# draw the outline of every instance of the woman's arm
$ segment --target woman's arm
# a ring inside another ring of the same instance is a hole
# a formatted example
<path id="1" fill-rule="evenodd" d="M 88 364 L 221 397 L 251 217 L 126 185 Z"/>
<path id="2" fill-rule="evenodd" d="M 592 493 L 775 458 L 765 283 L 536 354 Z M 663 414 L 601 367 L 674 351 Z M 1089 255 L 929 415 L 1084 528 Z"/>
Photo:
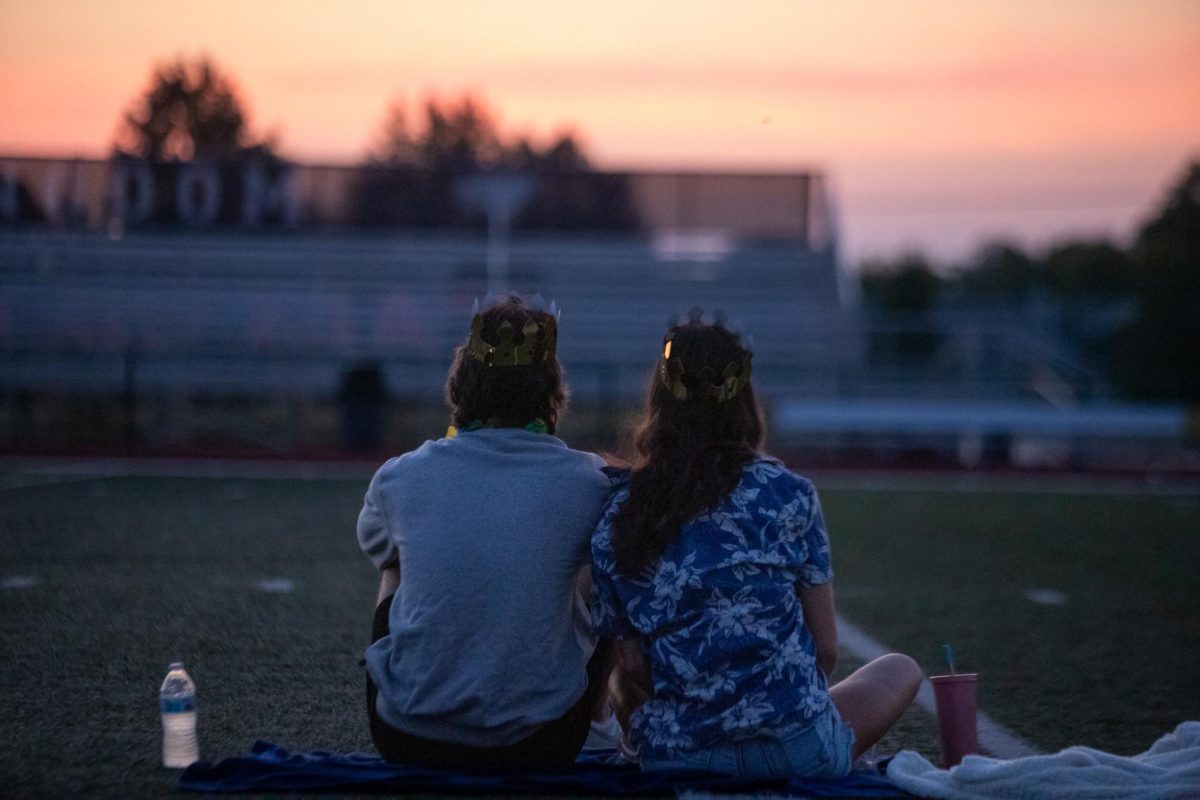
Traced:
<path id="1" fill-rule="evenodd" d="M 623 729 L 628 731 L 630 714 L 651 698 L 653 691 L 653 681 L 650 665 L 643 652 L 640 641 L 635 639 L 614 640 L 614 666 L 609 678 L 608 689 L 612 707 Z"/>
<path id="2" fill-rule="evenodd" d="M 383 567 L 380 572 L 380 582 L 379 591 L 376 602 L 377 607 L 386 599 L 392 595 L 397 591 L 400 579 L 400 569 L 399 560 L 395 559 L 389 564 Z"/>
<path id="3" fill-rule="evenodd" d="M 799 595 L 803 611 L 804 622 L 814 640 L 818 665 L 827 677 L 832 674 L 838 658 L 838 643 L 832 581 L 828 581 L 818 585 L 799 588 Z"/>

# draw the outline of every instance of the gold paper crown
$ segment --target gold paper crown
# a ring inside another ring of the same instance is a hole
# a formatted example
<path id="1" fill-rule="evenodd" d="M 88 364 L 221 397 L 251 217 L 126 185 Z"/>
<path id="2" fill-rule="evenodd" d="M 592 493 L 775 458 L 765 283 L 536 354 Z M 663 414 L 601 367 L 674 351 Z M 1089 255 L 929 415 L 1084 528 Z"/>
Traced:
<path id="1" fill-rule="evenodd" d="M 752 352 L 748 350 L 742 355 L 730 361 L 720 373 L 706 365 L 695 374 L 695 386 L 690 389 L 683 382 L 685 366 L 680 356 L 672 356 L 672 341 L 676 331 L 672 319 L 672 329 L 665 335 L 662 360 L 659 370 L 659 380 L 676 399 L 684 402 L 704 398 L 711 399 L 719 403 L 724 403 L 736 396 L 750 381 Z M 718 310 L 714 326 L 725 328 L 725 314 Z M 701 311 L 694 308 L 689 314 L 690 322 L 701 322 Z"/>
<path id="2" fill-rule="evenodd" d="M 543 318 L 529 317 L 521 327 L 519 343 L 516 327 L 507 319 L 499 325 L 496 331 L 496 341 L 493 345 L 483 340 L 483 322 L 481 314 L 474 314 L 467 349 L 469 355 L 488 366 L 525 366 L 555 358 L 557 324 L 554 315 L 548 315 Z"/>

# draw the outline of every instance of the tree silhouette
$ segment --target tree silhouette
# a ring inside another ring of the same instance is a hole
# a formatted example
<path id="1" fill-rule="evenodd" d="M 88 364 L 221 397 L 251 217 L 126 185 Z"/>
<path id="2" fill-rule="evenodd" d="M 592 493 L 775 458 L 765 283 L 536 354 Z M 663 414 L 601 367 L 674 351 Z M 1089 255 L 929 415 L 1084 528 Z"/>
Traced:
<path id="1" fill-rule="evenodd" d="M 494 123 L 488 112 L 473 98 L 467 95 L 456 104 L 441 105 L 432 99 L 426 105 L 425 129 L 419 143 L 422 164 L 425 168 L 436 170 L 467 171 L 499 166 L 507 153 L 501 142 Z"/>
<path id="2" fill-rule="evenodd" d="M 862 267 L 861 282 L 864 296 L 874 304 L 887 311 L 896 312 L 924 312 L 933 306 L 938 298 L 942 282 L 930 265 L 919 253 L 904 254 L 896 263 L 878 262 L 869 262 Z"/>
<path id="3" fill-rule="evenodd" d="M 992 302 L 1022 303 L 1044 282 L 1044 270 L 1042 265 L 1015 243 L 999 241 L 989 243 L 981 248 L 971 268 L 963 272 L 960 278 L 962 294 L 966 297 L 983 299 Z"/>
<path id="4" fill-rule="evenodd" d="M 479 210 L 462 207 L 455 193 L 455 182 L 462 176 L 487 172 L 519 172 L 534 175 L 536 182 L 533 194 L 512 223 L 517 229 L 633 231 L 638 227 L 627 180 L 622 176 L 594 172 L 575 137 L 565 133 L 541 150 L 524 137 L 504 138 L 491 113 L 481 101 L 468 95 L 453 101 L 428 99 L 414 122 L 401 102 L 390 106 L 354 191 L 354 216 L 361 224 L 420 227 L 481 227 L 485 221 Z"/>
<path id="5" fill-rule="evenodd" d="M 1129 254 L 1108 241 L 1073 241 L 1061 244 L 1051 249 L 1044 258 L 1046 278 L 1052 290 L 1065 298 L 1082 298 L 1122 297 L 1130 295 L 1133 289 Z"/>
<path id="6" fill-rule="evenodd" d="M 130 220 L 132 224 L 169 225 L 246 224 L 245 199 L 250 196 L 249 167 L 257 182 L 276 182 L 287 169 L 287 163 L 276 155 L 273 141 L 253 138 L 248 127 L 248 115 L 231 79 L 206 57 L 191 60 L 179 59 L 155 66 L 148 87 L 123 116 L 114 142 L 113 163 L 119 168 L 114 177 L 121 192 L 141 193 L 138 175 L 150 174 L 149 209 Z M 191 209 L 217 198 L 215 212 L 204 212 L 201 223 L 181 209 L 190 191 Z M 254 213 L 255 223 L 280 224 L 287 217 L 284 209 L 278 207 Z M 202 189 L 189 183 L 181 190 L 181 179 L 201 174 Z M 114 199 L 114 214 L 128 215 L 124 204 Z"/>
<path id="7" fill-rule="evenodd" d="M 454 101 L 444 101 L 434 98 L 426 100 L 419 120 L 413 125 L 403 103 L 397 102 L 389 106 L 383 125 L 374 145 L 368 152 L 367 163 L 377 166 L 435 171 L 467 172 L 502 167 L 515 167 L 520 144 L 504 145 L 491 114 L 480 101 L 469 95 Z"/>
<path id="8" fill-rule="evenodd" d="M 117 152 L 154 161 L 229 158 L 241 155 L 251 148 L 269 152 L 272 148 L 268 142 L 252 142 L 248 130 L 247 115 L 231 81 L 206 56 L 193 61 L 178 60 L 156 67 L 149 87 L 131 109 L 124 114 L 116 142 Z"/>
<path id="9" fill-rule="evenodd" d="M 1113 354 L 1114 373 L 1126 395 L 1137 398 L 1165 401 L 1200 401 L 1200 232 L 1200 161 L 1187 166 L 1180 180 L 1170 191 L 1159 213 L 1142 228 L 1132 249 L 1137 284 L 1138 318 L 1119 335 Z"/>
<path id="10" fill-rule="evenodd" d="M 861 281 L 864 297 L 891 319 L 905 324 L 901 330 L 873 332 L 868 341 L 868 360 L 875 367 L 915 367 L 930 363 L 946 338 L 928 314 L 938 301 L 943 282 L 924 258 L 916 253 L 907 253 L 894 263 L 878 262 L 864 264 Z"/>
<path id="11" fill-rule="evenodd" d="M 625 175 L 596 172 L 572 134 L 564 134 L 543 151 L 537 152 L 524 143 L 528 158 L 528 169 L 539 178 L 534 193 L 514 221 L 514 228 L 530 230 L 559 230 L 625 232 L 637 231 L 639 225 L 628 180 Z"/>
<path id="12" fill-rule="evenodd" d="M 387 110 L 384 122 L 374 144 L 368 150 L 367 163 L 374 166 L 396 168 L 412 168 L 420 165 L 421 155 L 404 106 L 400 103 L 393 103 Z"/>

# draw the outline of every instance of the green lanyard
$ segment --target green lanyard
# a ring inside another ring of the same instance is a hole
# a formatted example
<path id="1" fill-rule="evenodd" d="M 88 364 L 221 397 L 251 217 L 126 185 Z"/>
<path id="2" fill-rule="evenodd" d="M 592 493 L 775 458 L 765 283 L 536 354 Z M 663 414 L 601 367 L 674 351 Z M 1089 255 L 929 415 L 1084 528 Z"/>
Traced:
<path id="1" fill-rule="evenodd" d="M 451 425 L 447 428 L 446 438 L 454 438 L 460 433 L 470 432 L 493 426 L 489 426 L 477 419 L 461 430 Z M 542 418 L 536 418 L 524 426 L 524 430 L 535 433 L 549 434 L 549 429 L 547 423 Z"/>

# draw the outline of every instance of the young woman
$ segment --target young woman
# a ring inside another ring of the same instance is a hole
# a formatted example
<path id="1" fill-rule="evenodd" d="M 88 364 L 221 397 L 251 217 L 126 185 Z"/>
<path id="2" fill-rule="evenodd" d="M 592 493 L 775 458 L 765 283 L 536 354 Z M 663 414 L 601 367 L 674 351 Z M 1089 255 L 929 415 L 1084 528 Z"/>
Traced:
<path id="1" fill-rule="evenodd" d="M 762 454 L 763 420 L 750 383 L 751 355 L 724 326 L 703 324 L 695 312 L 690 322 L 672 327 L 666 335 L 645 418 L 635 438 L 638 457 L 624 486 L 613 495 L 593 536 L 593 618 L 600 634 L 617 638 L 620 665 L 610 682 L 615 704 L 643 767 L 688 767 L 752 776 L 798 774 L 810 777 L 838 777 L 897 720 L 914 696 L 922 676 L 913 659 L 897 654 L 884 655 L 831 688 L 826 683 L 838 657 L 829 542 L 814 485 Z"/>
<path id="2" fill-rule="evenodd" d="M 436 766 L 464 766 L 563 763 L 573 761 L 588 733 L 592 709 L 604 687 L 606 656 L 596 647 L 584 598 L 590 535 L 612 487 L 599 457 L 570 449 L 553 435 L 567 396 L 556 352 L 556 318 L 511 297 L 475 316 L 469 338 L 455 353 L 446 388 L 455 434 L 388 461 L 372 478 L 358 522 L 358 542 L 382 575 L 371 646 L 366 651 L 369 720 L 375 747 L 389 760 Z"/>

